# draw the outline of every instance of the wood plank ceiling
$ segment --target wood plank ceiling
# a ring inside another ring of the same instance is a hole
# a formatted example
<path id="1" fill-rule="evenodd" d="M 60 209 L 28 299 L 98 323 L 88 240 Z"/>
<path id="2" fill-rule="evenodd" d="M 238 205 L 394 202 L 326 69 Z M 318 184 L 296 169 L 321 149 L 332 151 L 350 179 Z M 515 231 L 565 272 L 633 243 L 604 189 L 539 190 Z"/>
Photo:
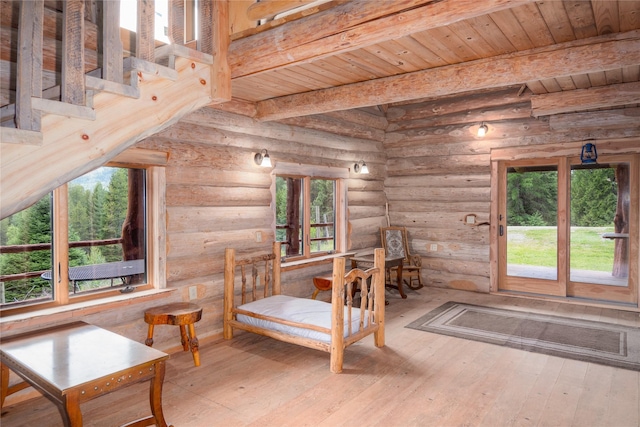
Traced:
<path id="1" fill-rule="evenodd" d="M 256 118 L 271 120 L 370 106 L 384 106 L 455 94 L 506 88 L 516 93 L 532 95 L 532 115 L 615 107 L 638 107 L 640 97 L 640 0 L 561 0 L 543 1 L 521 0 L 403 0 L 385 1 L 353 0 L 334 2 L 316 13 L 275 26 L 236 36 L 229 49 L 233 98 L 257 105 Z M 563 105 L 574 95 L 580 99 L 573 104 Z M 553 98 L 556 93 L 563 93 L 564 102 Z M 589 90 L 601 90 L 595 97 Z"/>

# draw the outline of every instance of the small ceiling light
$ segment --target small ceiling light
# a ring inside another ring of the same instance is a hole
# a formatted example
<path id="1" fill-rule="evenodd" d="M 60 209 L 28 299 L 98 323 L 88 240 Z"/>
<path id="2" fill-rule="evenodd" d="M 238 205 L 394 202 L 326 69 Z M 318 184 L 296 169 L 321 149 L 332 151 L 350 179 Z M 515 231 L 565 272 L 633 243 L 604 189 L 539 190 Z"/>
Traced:
<path id="1" fill-rule="evenodd" d="M 587 143 L 582 147 L 581 154 L 581 164 L 593 164 L 597 162 L 597 157 L 598 157 L 596 148 L 595 144 L 591 143 Z"/>
<path id="2" fill-rule="evenodd" d="M 484 137 L 486 134 L 488 130 L 488 128 L 486 124 L 482 123 L 482 125 L 478 128 L 477 135 L 479 137 Z"/>
<path id="3" fill-rule="evenodd" d="M 264 149 L 260 152 L 255 154 L 254 158 L 254 162 L 258 165 L 264 167 L 270 167 L 272 166 L 271 162 L 270 157 L 266 149 Z"/>
<path id="4" fill-rule="evenodd" d="M 363 159 L 354 164 L 354 172 L 358 174 L 369 174 L 369 171 L 367 166 Z"/>

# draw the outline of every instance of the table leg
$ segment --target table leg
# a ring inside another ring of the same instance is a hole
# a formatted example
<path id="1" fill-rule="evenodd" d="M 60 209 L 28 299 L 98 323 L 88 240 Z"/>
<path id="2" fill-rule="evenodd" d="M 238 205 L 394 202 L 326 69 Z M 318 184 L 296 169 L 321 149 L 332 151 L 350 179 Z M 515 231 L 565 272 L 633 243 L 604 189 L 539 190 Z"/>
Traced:
<path id="1" fill-rule="evenodd" d="M 147 338 L 145 341 L 145 343 L 146 345 L 151 347 L 153 344 L 153 340 L 154 326 L 153 324 L 149 324 L 148 329 L 148 333 Z"/>
<path id="2" fill-rule="evenodd" d="M 4 404 L 4 402 L 8 394 L 10 371 L 8 367 L 0 362 L 0 409 Z"/>
<path id="3" fill-rule="evenodd" d="M 181 343 L 183 347 L 183 350 L 186 351 L 189 349 L 189 342 L 186 330 L 185 325 L 179 325 L 181 338 Z"/>
<path id="4" fill-rule="evenodd" d="M 60 405 L 59 408 L 63 421 L 64 427 L 82 427 L 83 425 L 82 413 L 81 412 L 78 397 L 74 391 L 64 396 L 64 406 Z"/>
<path id="5" fill-rule="evenodd" d="M 195 332 L 195 327 L 193 323 L 188 325 L 189 339 L 190 337 L 189 344 L 193 356 L 195 366 L 200 366 L 199 343 L 198 339 Z"/>
<path id="6" fill-rule="evenodd" d="M 403 283 L 402 274 L 403 266 L 401 263 L 397 268 L 397 286 L 400 294 L 403 299 L 405 299 L 408 297 L 404 294 L 403 289 Z"/>
<path id="7" fill-rule="evenodd" d="M 155 374 L 150 383 L 150 401 L 151 411 L 155 420 L 157 427 L 167 427 L 167 424 L 164 418 L 162 407 L 162 391 L 165 372 L 165 361 L 160 361 L 155 364 Z"/>

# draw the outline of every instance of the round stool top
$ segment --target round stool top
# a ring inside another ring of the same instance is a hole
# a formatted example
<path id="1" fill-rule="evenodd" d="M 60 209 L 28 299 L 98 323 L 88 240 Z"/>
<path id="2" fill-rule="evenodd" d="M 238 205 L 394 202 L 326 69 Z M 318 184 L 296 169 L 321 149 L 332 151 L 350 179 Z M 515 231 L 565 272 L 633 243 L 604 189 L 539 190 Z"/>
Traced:
<path id="1" fill-rule="evenodd" d="M 160 324 L 183 325 L 195 323 L 201 319 L 202 313 L 202 308 L 196 304 L 185 302 L 177 302 L 151 308 L 145 311 L 144 316 L 145 322 L 149 324 Z"/>
<path id="2" fill-rule="evenodd" d="M 323 277 L 314 277 L 313 280 L 314 285 L 318 290 L 325 291 L 330 290 L 332 287 L 332 276 L 325 276 Z"/>

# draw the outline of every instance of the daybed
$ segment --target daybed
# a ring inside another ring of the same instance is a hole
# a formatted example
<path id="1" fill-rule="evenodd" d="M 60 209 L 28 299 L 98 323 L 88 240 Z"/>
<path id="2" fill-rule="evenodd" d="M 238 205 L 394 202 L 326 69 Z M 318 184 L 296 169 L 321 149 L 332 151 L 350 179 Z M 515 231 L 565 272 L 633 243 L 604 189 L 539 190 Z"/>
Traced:
<path id="1" fill-rule="evenodd" d="M 370 334 L 374 334 L 374 342 L 377 347 L 384 347 L 384 310 L 385 306 L 384 273 L 384 249 L 375 249 L 375 266 L 367 270 L 355 269 L 345 273 L 345 258 L 335 258 L 333 264 L 332 303 L 310 299 L 281 295 L 280 270 L 280 244 L 275 242 L 272 253 L 237 260 L 234 248 L 225 250 L 224 307 L 224 338 L 231 339 L 235 328 L 263 335 L 287 342 L 325 351 L 330 353 L 330 372 L 337 373 L 342 371 L 344 349 L 350 345 Z M 359 292 L 359 301 L 355 296 Z"/>

